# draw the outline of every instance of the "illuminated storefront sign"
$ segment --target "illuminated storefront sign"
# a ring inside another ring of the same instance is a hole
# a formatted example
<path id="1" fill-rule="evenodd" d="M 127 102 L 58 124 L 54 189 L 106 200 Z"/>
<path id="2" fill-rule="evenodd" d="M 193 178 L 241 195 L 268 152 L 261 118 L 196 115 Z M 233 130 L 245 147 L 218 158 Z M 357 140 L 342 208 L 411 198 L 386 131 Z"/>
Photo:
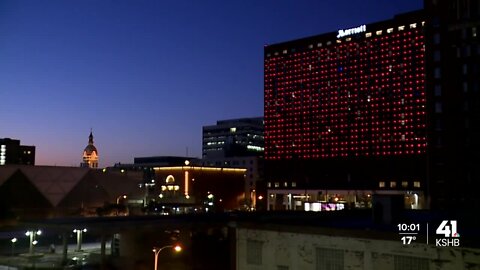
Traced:
<path id="1" fill-rule="evenodd" d="M 341 38 L 342 37 L 359 33 L 365 32 L 366 30 L 366 25 L 362 25 L 357 27 L 346 29 L 338 30 L 338 33 L 337 38 Z"/>
<path id="2" fill-rule="evenodd" d="M 341 203 L 324 203 L 318 202 L 310 203 L 306 202 L 304 205 L 304 210 L 307 211 L 319 212 L 320 211 L 334 211 L 343 210 L 345 209 L 345 205 Z"/>

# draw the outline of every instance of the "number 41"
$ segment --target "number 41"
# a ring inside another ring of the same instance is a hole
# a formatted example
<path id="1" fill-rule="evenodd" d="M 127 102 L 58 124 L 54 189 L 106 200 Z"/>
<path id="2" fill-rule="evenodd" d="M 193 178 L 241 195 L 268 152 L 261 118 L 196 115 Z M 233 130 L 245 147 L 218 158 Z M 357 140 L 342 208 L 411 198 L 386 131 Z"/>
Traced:
<path id="1" fill-rule="evenodd" d="M 457 221 L 455 220 L 450 220 L 450 225 L 451 226 L 447 225 L 449 221 L 444 219 L 436 230 L 436 234 L 442 234 L 446 236 L 444 237 L 457 237 Z"/>

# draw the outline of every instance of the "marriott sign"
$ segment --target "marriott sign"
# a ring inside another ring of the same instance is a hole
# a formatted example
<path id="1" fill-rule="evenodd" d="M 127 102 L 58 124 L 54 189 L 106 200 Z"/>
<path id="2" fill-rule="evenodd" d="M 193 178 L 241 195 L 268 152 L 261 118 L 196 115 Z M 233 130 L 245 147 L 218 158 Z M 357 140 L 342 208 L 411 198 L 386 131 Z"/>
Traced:
<path id="1" fill-rule="evenodd" d="M 359 33 L 367 31 L 366 30 L 366 25 L 362 25 L 357 27 L 346 29 L 338 30 L 338 33 L 337 38 L 339 38 L 350 35 Z"/>

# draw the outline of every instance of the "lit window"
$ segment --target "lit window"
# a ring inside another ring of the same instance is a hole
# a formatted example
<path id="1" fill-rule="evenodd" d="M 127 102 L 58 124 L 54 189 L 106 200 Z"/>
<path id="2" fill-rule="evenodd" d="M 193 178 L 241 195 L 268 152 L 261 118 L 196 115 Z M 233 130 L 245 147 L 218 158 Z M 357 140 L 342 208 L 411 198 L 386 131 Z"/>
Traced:
<path id="1" fill-rule="evenodd" d="M 376 35 L 382 35 L 382 30 L 378 30 L 377 32 L 376 30 Z"/>
<path id="2" fill-rule="evenodd" d="M 388 28 L 387 31 L 387 33 L 392 33 L 393 32 L 393 28 Z"/>
<path id="3" fill-rule="evenodd" d="M 384 181 L 380 181 L 379 183 L 379 187 L 382 188 L 386 187 L 385 186 L 385 182 Z"/>
<path id="4" fill-rule="evenodd" d="M 288 182 L 284 182 L 284 187 L 288 187 Z"/>
<path id="5" fill-rule="evenodd" d="M 268 186 L 270 189 L 271 185 L 271 182 L 268 182 L 267 184 L 267 188 Z"/>
<path id="6" fill-rule="evenodd" d="M 283 50 L 283 54 L 287 54 L 288 50 Z"/>
<path id="7" fill-rule="evenodd" d="M 396 188 L 396 182 L 395 181 L 391 181 L 390 184 L 390 188 Z"/>
<path id="8" fill-rule="evenodd" d="M 477 37 L 477 28 L 476 27 L 472 27 L 472 37 Z"/>
<path id="9" fill-rule="evenodd" d="M 421 185 L 420 181 L 414 181 L 413 186 L 416 188 L 420 188 L 421 186 Z"/>
<path id="10" fill-rule="evenodd" d="M 403 31 L 405 28 L 405 26 L 399 26 L 398 29 L 399 31 Z"/>
<path id="11" fill-rule="evenodd" d="M 233 133 L 237 132 L 236 131 L 236 127 L 232 127 L 231 129 L 230 127 L 230 132 Z"/>
<path id="12" fill-rule="evenodd" d="M 276 187 L 274 188 L 278 188 L 279 186 L 279 182 L 275 182 L 274 186 Z"/>
<path id="13" fill-rule="evenodd" d="M 408 186 L 408 182 L 406 181 L 402 181 L 402 186 L 403 188 L 407 188 Z"/>
<path id="14" fill-rule="evenodd" d="M 372 35 L 372 33 L 368 32 L 370 33 L 366 33 L 365 36 L 367 37 L 371 37 Z"/>
<path id="15" fill-rule="evenodd" d="M 296 182 L 292 182 L 291 185 L 292 187 L 296 187 Z"/>
<path id="16" fill-rule="evenodd" d="M 410 23 L 410 28 L 416 28 L 417 26 L 417 24 L 416 23 L 412 23 L 411 25 Z"/>

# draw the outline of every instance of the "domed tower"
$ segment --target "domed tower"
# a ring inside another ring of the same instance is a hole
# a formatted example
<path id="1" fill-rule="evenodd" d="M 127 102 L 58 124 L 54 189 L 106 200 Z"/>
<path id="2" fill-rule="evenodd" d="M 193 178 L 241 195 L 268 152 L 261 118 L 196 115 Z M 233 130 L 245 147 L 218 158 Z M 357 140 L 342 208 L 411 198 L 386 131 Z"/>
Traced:
<path id="1" fill-rule="evenodd" d="M 92 132 L 91 130 L 89 137 L 89 141 L 83 152 L 83 162 L 81 163 L 81 167 L 98 168 L 98 152 L 95 146 L 94 147 L 93 136 Z"/>

